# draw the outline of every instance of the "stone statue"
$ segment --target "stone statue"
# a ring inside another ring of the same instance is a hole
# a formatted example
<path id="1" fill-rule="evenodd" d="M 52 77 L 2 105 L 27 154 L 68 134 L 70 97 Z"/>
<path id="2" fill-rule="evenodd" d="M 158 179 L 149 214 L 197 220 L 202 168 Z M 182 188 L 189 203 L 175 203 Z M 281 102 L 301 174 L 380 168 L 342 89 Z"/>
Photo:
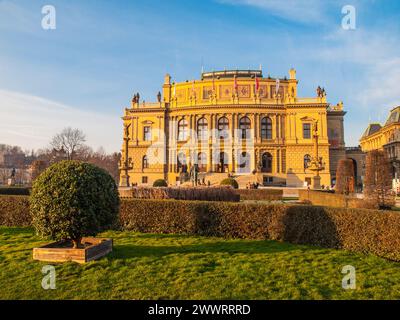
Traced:
<path id="1" fill-rule="evenodd" d="M 13 167 L 10 178 L 12 179 L 15 178 L 16 174 L 16 169 L 14 168 Z"/>
<path id="2" fill-rule="evenodd" d="M 157 95 L 157 99 L 160 104 L 161 102 L 161 100 L 162 96 L 160 90 Z"/>
<path id="3" fill-rule="evenodd" d="M 319 85 L 316 91 L 317 93 L 317 97 L 322 97 L 322 90 L 320 86 Z"/>
<path id="4" fill-rule="evenodd" d="M 138 95 L 134 94 L 132 99 L 132 103 L 135 104 L 138 102 L 137 96 Z"/>
<path id="5" fill-rule="evenodd" d="M 137 101 L 135 102 L 139 103 L 140 101 L 140 96 L 138 92 L 136 95 Z"/>
<path id="6" fill-rule="evenodd" d="M 128 125 L 124 125 L 124 137 L 127 139 L 129 139 L 129 129 L 131 125 L 130 124 Z"/>

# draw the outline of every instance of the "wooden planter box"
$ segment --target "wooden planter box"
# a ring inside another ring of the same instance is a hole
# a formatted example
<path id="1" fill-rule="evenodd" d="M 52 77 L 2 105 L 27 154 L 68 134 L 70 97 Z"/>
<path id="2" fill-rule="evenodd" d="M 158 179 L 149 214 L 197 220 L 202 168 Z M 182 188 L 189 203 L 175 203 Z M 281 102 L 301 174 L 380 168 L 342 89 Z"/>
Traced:
<path id="1" fill-rule="evenodd" d="M 82 239 L 82 244 L 84 244 L 84 248 L 80 248 L 76 249 L 72 248 L 72 243 L 68 241 L 61 241 L 48 244 L 38 248 L 33 248 L 33 259 L 36 260 L 51 262 L 62 262 L 71 261 L 79 263 L 85 263 L 103 257 L 112 251 L 113 243 L 112 239 L 102 238 L 87 237 Z"/>

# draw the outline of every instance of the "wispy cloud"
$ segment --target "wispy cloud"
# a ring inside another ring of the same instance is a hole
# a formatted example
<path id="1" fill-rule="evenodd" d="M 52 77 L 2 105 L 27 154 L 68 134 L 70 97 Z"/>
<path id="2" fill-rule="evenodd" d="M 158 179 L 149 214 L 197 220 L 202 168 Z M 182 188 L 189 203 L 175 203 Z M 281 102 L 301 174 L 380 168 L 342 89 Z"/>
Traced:
<path id="1" fill-rule="evenodd" d="M 25 149 L 37 149 L 46 147 L 54 134 L 62 130 L 64 127 L 69 126 L 83 130 L 87 137 L 87 143 L 94 148 L 102 146 L 109 152 L 118 151 L 120 147 L 121 122 L 117 117 L 98 112 L 91 112 L 79 110 L 56 102 L 39 97 L 11 91 L 4 90 L 0 90 L 0 143 L 12 144 L 20 146 Z"/>
<path id="2" fill-rule="evenodd" d="M 278 0 L 217 0 L 217 2 L 224 4 L 237 5 L 252 6 L 264 10 L 270 14 L 284 19 L 306 23 L 323 23 L 326 19 L 327 8 L 331 2 L 330 0 L 326 1 L 312 0 L 284 0 L 286 1 Z"/>
<path id="3" fill-rule="evenodd" d="M 383 110 L 383 113 L 400 104 L 400 88 L 398 84 L 400 81 L 400 58 L 398 54 L 400 50 L 397 34 L 393 34 L 387 33 L 357 30 L 353 32 L 348 32 L 341 30 L 328 36 L 326 40 L 331 41 L 331 46 L 317 50 L 317 58 L 327 62 L 332 61 L 339 61 L 357 66 L 360 71 L 358 82 L 353 86 L 359 88 L 352 96 L 357 103 L 354 108 L 365 111 L 374 111 L 376 115 L 378 110 Z M 357 72 L 356 69 L 351 69 L 350 72 Z"/>

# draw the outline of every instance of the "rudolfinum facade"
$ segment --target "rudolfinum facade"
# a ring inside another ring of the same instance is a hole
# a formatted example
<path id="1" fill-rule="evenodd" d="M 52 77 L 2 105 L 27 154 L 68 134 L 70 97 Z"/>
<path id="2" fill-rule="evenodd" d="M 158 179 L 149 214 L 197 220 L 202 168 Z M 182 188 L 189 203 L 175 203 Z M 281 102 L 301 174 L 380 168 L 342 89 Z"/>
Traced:
<path id="1" fill-rule="evenodd" d="M 345 150 L 343 126 L 344 111 L 342 102 L 332 107 L 327 101 L 325 90 L 318 87 L 316 97 L 308 98 L 298 98 L 296 71 L 291 68 L 288 78 L 278 79 L 269 77 L 263 77 L 262 70 L 238 70 L 202 73 L 200 80 L 176 83 L 171 81 L 170 75 L 166 74 L 162 90 L 157 94 L 157 103 L 148 103 L 140 100 L 139 94 L 135 94 L 129 108 L 125 108 L 123 119 L 124 129 L 121 165 L 121 186 L 132 185 L 151 185 L 156 179 L 164 179 L 171 185 L 180 184 L 187 180 L 187 176 L 193 166 L 197 164 L 200 179 L 206 181 L 216 176 L 231 175 L 235 177 L 247 176 L 264 185 L 305 186 L 316 173 L 308 169 L 308 164 L 315 155 L 315 141 L 318 148 L 317 155 L 324 167 L 319 173 L 322 185 L 331 185 L 331 179 L 334 175 L 338 160 L 345 157 Z"/>

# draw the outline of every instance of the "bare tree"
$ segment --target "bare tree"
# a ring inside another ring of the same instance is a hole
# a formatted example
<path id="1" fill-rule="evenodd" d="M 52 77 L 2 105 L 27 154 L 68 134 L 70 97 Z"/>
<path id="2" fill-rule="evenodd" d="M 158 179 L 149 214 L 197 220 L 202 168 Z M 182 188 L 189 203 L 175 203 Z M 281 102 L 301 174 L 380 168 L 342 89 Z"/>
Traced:
<path id="1" fill-rule="evenodd" d="M 364 194 L 367 200 L 370 200 L 377 204 L 381 208 L 387 208 L 394 204 L 394 193 L 392 189 L 392 182 L 391 165 L 386 153 L 385 151 L 374 150 L 367 153 L 366 158 L 366 164 Z"/>
<path id="2" fill-rule="evenodd" d="M 121 155 L 118 153 L 107 154 L 104 149 L 100 147 L 96 152 L 92 152 L 92 154 L 86 160 L 86 161 L 104 169 L 109 172 L 109 174 L 113 177 L 117 184 L 118 184 L 119 180 L 119 163 Z"/>
<path id="3" fill-rule="evenodd" d="M 80 148 L 84 146 L 84 142 L 86 141 L 86 137 L 82 130 L 76 129 L 72 129 L 71 127 L 67 127 L 62 130 L 62 132 L 54 136 L 50 144 L 58 152 L 65 152 L 68 160 L 73 160 L 75 157 L 77 152 Z"/>
<path id="4" fill-rule="evenodd" d="M 34 160 L 31 166 L 32 171 L 31 174 L 31 180 L 33 181 L 49 166 L 49 162 L 48 162 L 44 160 Z"/>
<path id="5" fill-rule="evenodd" d="M 354 173 L 354 167 L 353 160 L 349 159 L 341 159 L 338 164 L 338 167 L 336 173 L 336 185 L 335 189 L 336 193 L 344 194 L 347 195 L 354 192 L 354 184 L 355 180 Z"/>

